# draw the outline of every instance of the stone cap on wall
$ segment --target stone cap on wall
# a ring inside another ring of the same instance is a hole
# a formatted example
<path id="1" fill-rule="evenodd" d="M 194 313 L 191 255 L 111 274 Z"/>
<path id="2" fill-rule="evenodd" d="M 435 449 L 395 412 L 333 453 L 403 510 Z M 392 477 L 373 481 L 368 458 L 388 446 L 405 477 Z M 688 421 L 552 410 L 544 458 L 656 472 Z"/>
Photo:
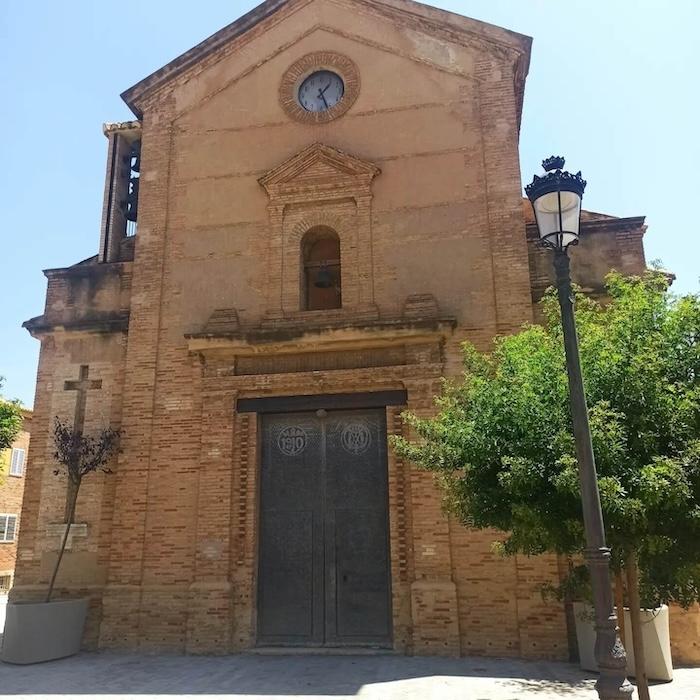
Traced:
<path id="1" fill-rule="evenodd" d="M 128 329 L 131 286 L 131 262 L 97 263 L 96 256 L 69 267 L 43 270 L 48 282 L 45 310 L 42 315 L 31 318 L 22 324 L 34 337 L 61 329 L 68 330 L 101 332 L 105 333 L 124 332 Z"/>

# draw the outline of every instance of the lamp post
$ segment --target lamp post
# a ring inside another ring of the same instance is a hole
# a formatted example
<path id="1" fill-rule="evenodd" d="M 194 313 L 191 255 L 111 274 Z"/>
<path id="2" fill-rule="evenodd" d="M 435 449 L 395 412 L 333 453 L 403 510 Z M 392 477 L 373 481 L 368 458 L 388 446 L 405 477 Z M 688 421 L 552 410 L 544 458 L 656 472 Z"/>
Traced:
<path id="1" fill-rule="evenodd" d="M 581 490 L 586 541 L 585 556 L 591 579 L 594 602 L 596 639 L 595 656 L 601 674 L 595 686 L 600 700 L 626 699 L 631 697 L 633 688 L 626 678 L 626 654 L 618 634 L 617 618 L 614 609 L 609 570 L 610 550 L 606 545 L 605 534 L 580 361 L 572 293 L 568 247 L 578 244 L 582 196 L 586 185 L 580 172 L 574 175 L 562 170 L 566 161 L 560 157 L 551 157 L 542 162 L 547 175 L 534 177 L 532 183 L 524 189 L 532 204 L 541 244 L 553 250 L 556 284 L 561 311 L 573 427 Z"/>

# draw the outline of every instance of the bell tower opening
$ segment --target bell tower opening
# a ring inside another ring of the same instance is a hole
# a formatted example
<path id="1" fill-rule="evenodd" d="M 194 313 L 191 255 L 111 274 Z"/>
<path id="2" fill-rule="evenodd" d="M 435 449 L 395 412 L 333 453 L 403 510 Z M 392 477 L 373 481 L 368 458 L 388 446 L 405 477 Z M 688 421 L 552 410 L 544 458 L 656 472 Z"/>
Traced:
<path id="1" fill-rule="evenodd" d="M 99 258 L 99 262 L 110 262 L 133 259 L 134 237 L 137 229 L 141 150 L 141 124 L 137 121 L 104 125 L 104 132 L 108 140 L 108 148 Z"/>
<path id="2" fill-rule="evenodd" d="M 324 226 L 318 226 L 309 230 L 304 236 L 301 243 L 302 271 L 302 310 L 318 310 L 339 309 L 342 305 L 340 240 L 338 234 L 331 228 Z"/>

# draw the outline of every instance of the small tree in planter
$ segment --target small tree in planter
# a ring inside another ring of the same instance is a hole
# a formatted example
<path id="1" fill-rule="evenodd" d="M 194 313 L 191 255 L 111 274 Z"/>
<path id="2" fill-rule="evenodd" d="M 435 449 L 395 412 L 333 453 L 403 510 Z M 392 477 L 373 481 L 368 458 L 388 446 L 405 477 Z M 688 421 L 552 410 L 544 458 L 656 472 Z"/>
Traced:
<path id="1" fill-rule="evenodd" d="M 608 303 L 603 305 L 579 295 L 577 302 L 577 323 L 607 540 L 612 548 L 614 567 L 626 570 L 635 641 L 638 680 L 644 686 L 643 653 L 639 648 L 639 567 L 642 572 L 642 590 L 653 595 L 653 603 L 675 601 L 687 605 L 700 597 L 700 297 L 694 294 L 677 300 L 669 294 L 667 277 L 657 270 L 639 278 L 607 277 Z M 581 500 L 568 402 L 568 394 L 558 303 L 552 295 L 544 298 L 545 326 L 528 326 L 516 335 L 497 339 L 490 355 L 479 354 L 472 346 L 465 346 L 465 373 L 462 383 L 446 384 L 435 418 L 421 419 L 408 413 L 407 418 L 420 440 L 394 439 L 394 447 L 401 456 L 435 473 L 445 488 L 447 508 L 470 528 L 495 528 L 508 533 L 499 545 L 505 554 L 555 552 L 570 555 L 581 553 L 584 543 Z"/>
<path id="2" fill-rule="evenodd" d="M 66 527 L 47 592 L 46 603 L 50 602 L 56 579 L 66 546 L 71 526 L 74 521 L 78 495 L 83 478 L 89 474 L 99 471 L 111 475 L 111 469 L 107 467 L 110 457 L 118 448 L 119 432 L 111 429 L 104 429 L 95 437 L 85 435 L 70 424 L 56 417 L 54 422 L 53 439 L 55 451 L 54 458 L 59 466 L 54 470 L 54 474 L 58 475 L 65 471 L 69 483 L 66 499 Z"/>
<path id="3" fill-rule="evenodd" d="M 54 587 L 75 515 L 77 501 L 83 478 L 94 472 L 112 473 L 107 464 L 118 448 L 119 432 L 111 429 L 103 429 L 96 436 L 84 435 L 82 431 L 56 417 L 53 432 L 54 454 L 57 466 L 53 474 L 58 475 L 65 471 L 68 479 L 68 488 L 66 492 L 66 519 L 65 528 L 44 603 L 15 603 L 8 608 L 2 654 L 2 661 L 25 664 L 59 658 L 76 653 L 80 647 L 88 601 L 84 599 L 51 602 Z"/>

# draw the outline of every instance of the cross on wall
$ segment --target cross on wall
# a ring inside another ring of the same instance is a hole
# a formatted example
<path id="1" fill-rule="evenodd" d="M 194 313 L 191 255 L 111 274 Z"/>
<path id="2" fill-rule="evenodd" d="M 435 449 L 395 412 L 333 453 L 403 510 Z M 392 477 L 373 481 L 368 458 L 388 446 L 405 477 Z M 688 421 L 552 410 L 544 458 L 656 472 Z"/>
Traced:
<path id="1" fill-rule="evenodd" d="M 89 365 L 80 365 L 79 378 L 76 380 L 66 380 L 64 383 L 64 390 L 69 391 L 77 391 L 76 403 L 74 417 L 74 430 L 79 433 L 83 432 L 88 391 L 92 389 L 100 389 L 102 386 L 102 380 L 89 380 Z"/>
<path id="2" fill-rule="evenodd" d="M 64 380 L 64 391 L 77 391 L 73 428 L 75 432 L 82 435 L 84 427 L 88 391 L 94 389 L 101 389 L 102 385 L 102 380 L 89 380 L 89 365 L 80 365 L 79 378 L 76 380 Z M 76 486 L 72 480 L 68 479 L 66 500 L 64 518 L 64 522 L 68 523 L 71 515 L 70 511 L 71 495 Z M 75 526 L 71 525 L 71 532 Z"/>

